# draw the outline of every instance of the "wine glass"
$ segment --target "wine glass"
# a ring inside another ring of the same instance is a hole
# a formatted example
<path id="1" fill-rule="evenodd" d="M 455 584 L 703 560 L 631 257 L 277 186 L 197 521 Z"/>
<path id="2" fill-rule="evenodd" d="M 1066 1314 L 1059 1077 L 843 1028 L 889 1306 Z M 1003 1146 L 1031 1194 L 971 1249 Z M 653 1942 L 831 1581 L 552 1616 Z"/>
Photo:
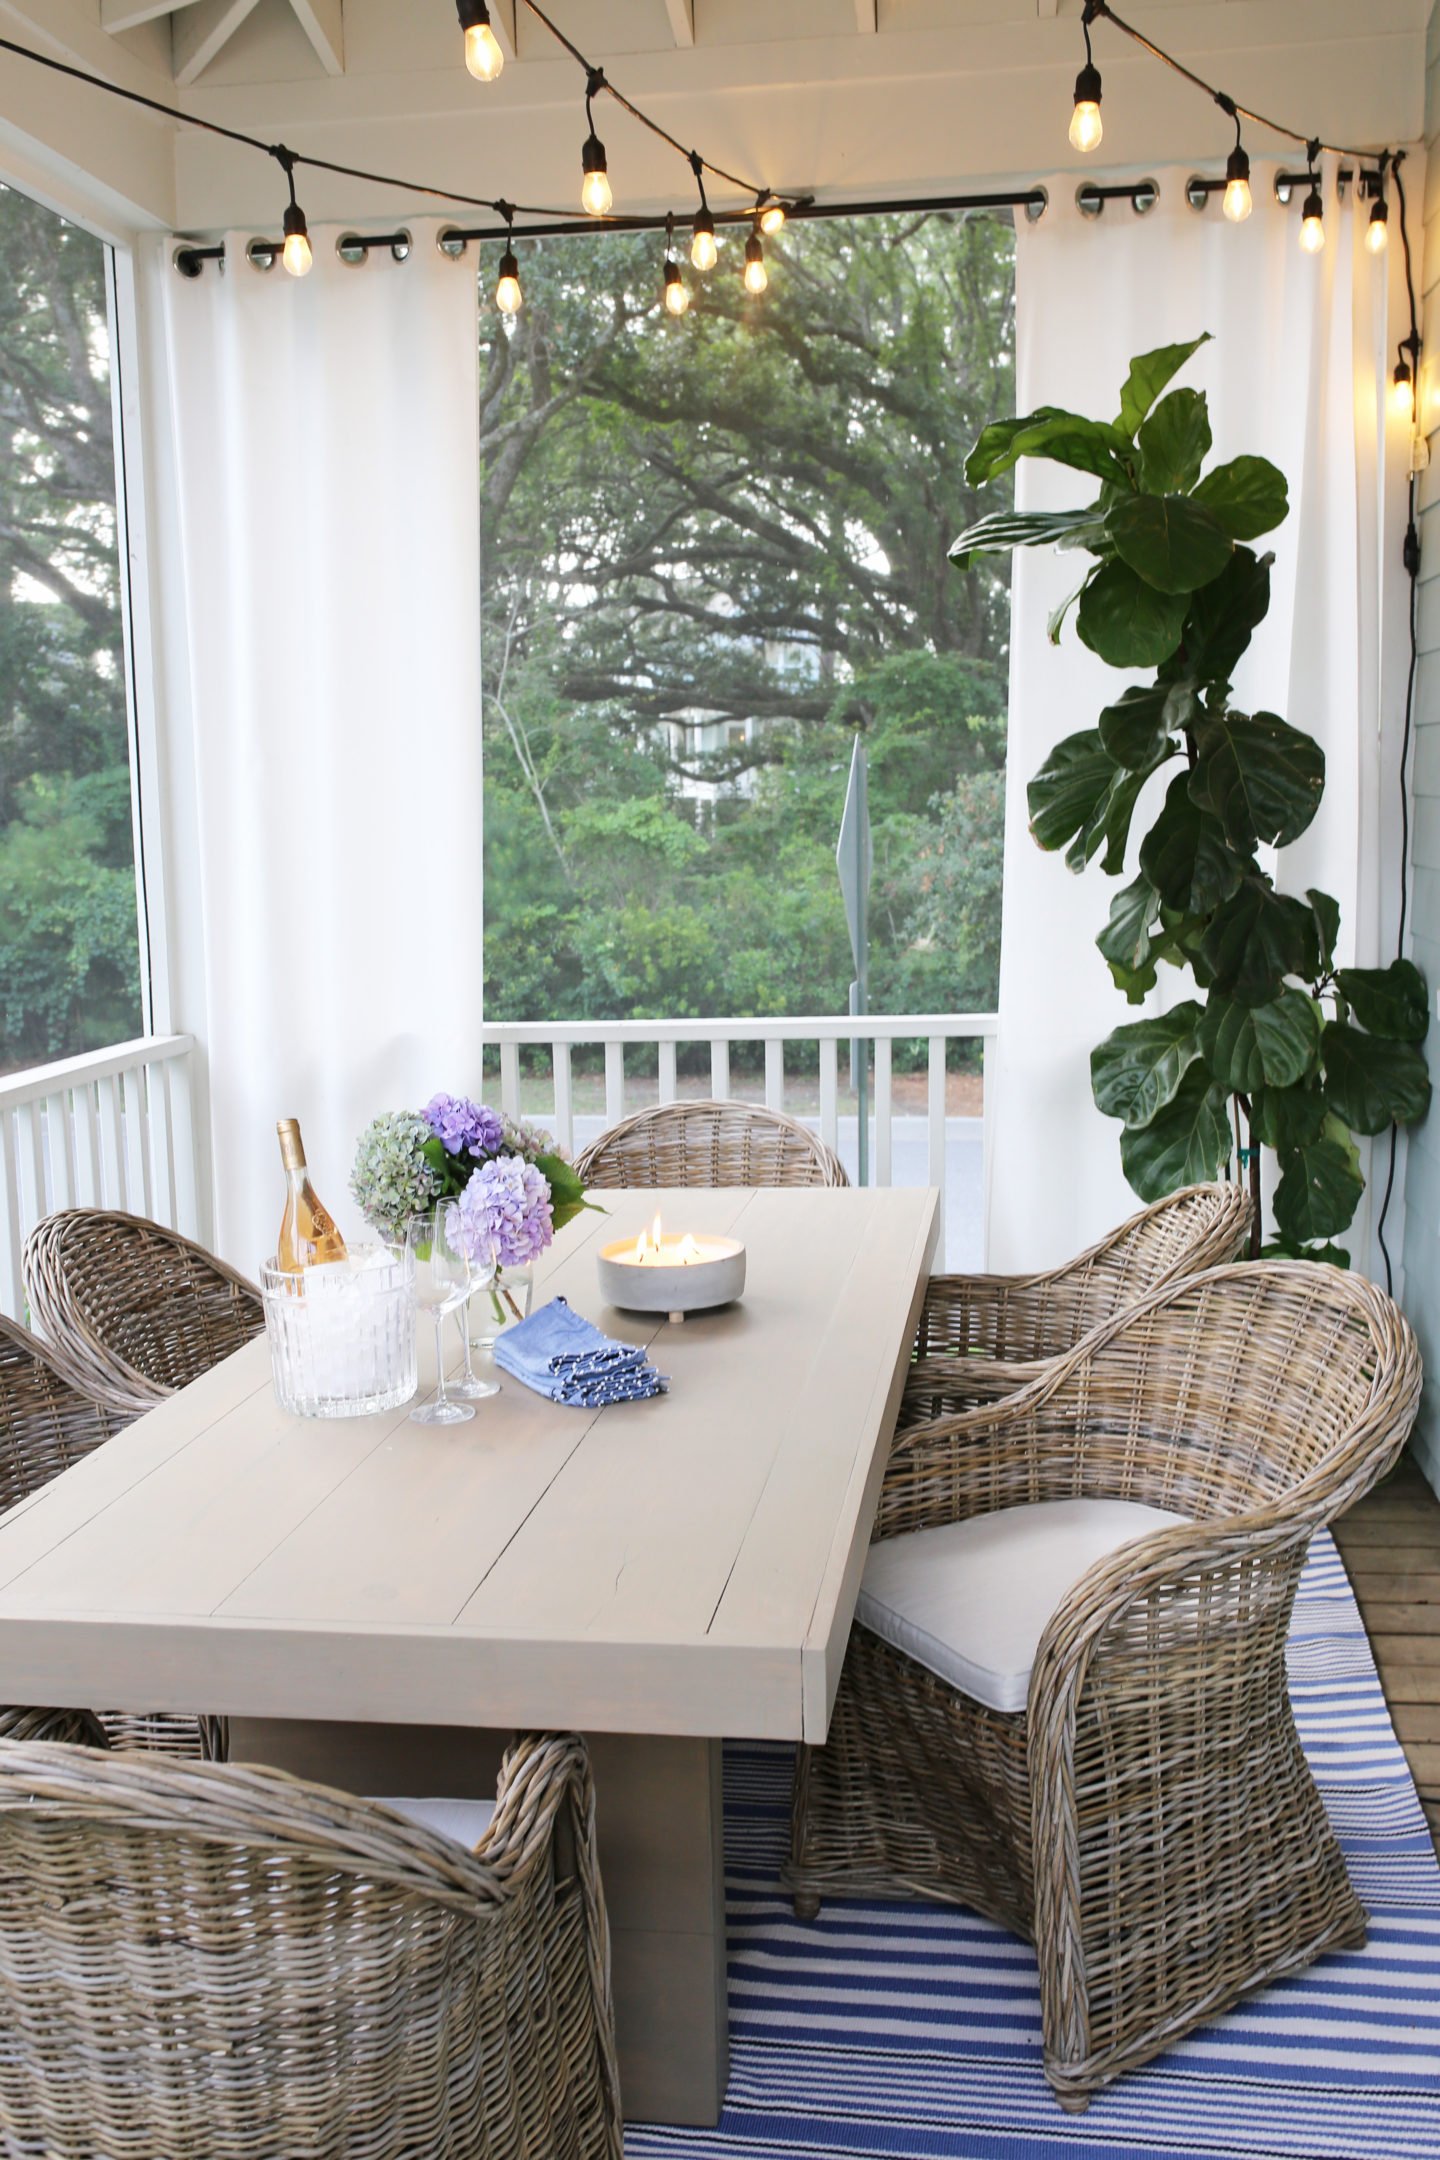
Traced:
<path id="1" fill-rule="evenodd" d="M 473 1402 L 501 1392 L 500 1382 L 477 1375 L 473 1365 L 469 1321 L 469 1299 L 477 1292 L 490 1290 L 498 1271 L 498 1261 L 494 1241 L 467 1225 L 465 1233 L 470 1269 L 470 1293 L 458 1313 L 464 1361 L 462 1374 L 452 1385 L 452 1393 Z"/>
<path id="2" fill-rule="evenodd" d="M 471 1404 L 454 1400 L 446 1391 L 442 1322 L 448 1313 L 464 1307 L 471 1289 L 471 1264 L 459 1239 L 459 1210 L 454 1200 L 444 1200 L 410 1221 L 406 1231 L 406 1245 L 415 1262 L 415 1300 L 418 1307 L 429 1311 L 435 1324 L 437 1375 L 437 1388 L 434 1400 L 416 1406 L 410 1413 L 411 1420 L 424 1424 L 452 1424 L 471 1419 L 475 1414 Z"/>

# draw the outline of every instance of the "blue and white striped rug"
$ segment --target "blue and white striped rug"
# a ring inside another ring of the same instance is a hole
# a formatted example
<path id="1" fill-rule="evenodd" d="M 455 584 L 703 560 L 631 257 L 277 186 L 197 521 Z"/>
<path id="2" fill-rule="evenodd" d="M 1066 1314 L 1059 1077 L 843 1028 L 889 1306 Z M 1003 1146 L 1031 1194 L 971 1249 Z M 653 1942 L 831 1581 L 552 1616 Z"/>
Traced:
<path id="1" fill-rule="evenodd" d="M 1097 2097 L 1085 2115 L 1065 2115 L 1041 2076 L 1038 1987 L 1030 1948 L 984 1918 L 935 1905 L 832 1901 L 815 1924 L 798 1924 L 776 1883 L 788 1836 L 789 1751 L 740 1743 L 726 1748 L 726 1811 L 732 2064 L 726 2111 L 715 2132 L 632 2125 L 626 2132 L 626 2160 L 818 2160 L 1178 2160 L 1440 2160 L 1440 1871 L 1405 1759 L 1395 1738 L 1357 1608 L 1331 1539 L 1319 1537 L 1305 1573 L 1291 1641 L 1291 1683 L 1302 1739 L 1372 1926 L 1365 1950 L 1331 1957 L 1253 1999 Z"/>

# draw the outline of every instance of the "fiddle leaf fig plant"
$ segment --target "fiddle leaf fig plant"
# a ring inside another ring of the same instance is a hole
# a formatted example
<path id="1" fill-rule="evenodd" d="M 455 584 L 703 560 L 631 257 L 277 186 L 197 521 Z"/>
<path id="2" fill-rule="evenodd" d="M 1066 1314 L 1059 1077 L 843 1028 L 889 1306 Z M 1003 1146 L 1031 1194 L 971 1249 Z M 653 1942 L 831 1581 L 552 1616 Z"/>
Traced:
<path id="1" fill-rule="evenodd" d="M 1094 502 L 1070 512 L 994 512 L 960 535 L 950 553 L 957 564 L 1018 547 L 1053 546 L 1091 559 L 1048 627 L 1057 644 L 1073 609 L 1078 638 L 1108 665 L 1152 678 L 1120 687 L 1092 725 L 1058 742 L 1028 786 L 1031 834 L 1078 873 L 1097 857 L 1106 875 L 1124 878 L 1097 942 L 1118 988 L 1137 1006 L 1156 985 L 1161 964 L 1187 969 L 1200 995 L 1116 1029 L 1092 1052 L 1092 1090 L 1100 1111 L 1121 1121 L 1122 1167 L 1144 1200 L 1216 1175 L 1237 1148 L 1257 1206 L 1253 1251 L 1261 1250 L 1261 1150 L 1277 1156 L 1272 1251 L 1347 1261 L 1333 1241 L 1351 1223 L 1364 1186 L 1355 1140 L 1422 1117 L 1431 1092 L 1420 1045 L 1429 1024 L 1426 984 L 1409 960 L 1370 970 L 1336 965 L 1341 910 L 1327 893 L 1279 891 L 1261 852 L 1287 847 L 1312 823 L 1324 792 L 1326 761 L 1317 741 L 1276 714 L 1235 709 L 1231 679 L 1269 605 L 1271 556 L 1252 546 L 1288 515 L 1286 479 L 1267 459 L 1247 455 L 1205 468 L 1212 444 L 1205 394 L 1169 385 L 1206 337 L 1140 354 L 1132 363 L 1113 422 L 1048 408 L 986 426 L 965 466 L 972 485 L 1001 480 L 1023 458 L 1045 458 L 1100 482 Z M 1132 831 L 1142 790 L 1173 767 L 1149 830 Z"/>

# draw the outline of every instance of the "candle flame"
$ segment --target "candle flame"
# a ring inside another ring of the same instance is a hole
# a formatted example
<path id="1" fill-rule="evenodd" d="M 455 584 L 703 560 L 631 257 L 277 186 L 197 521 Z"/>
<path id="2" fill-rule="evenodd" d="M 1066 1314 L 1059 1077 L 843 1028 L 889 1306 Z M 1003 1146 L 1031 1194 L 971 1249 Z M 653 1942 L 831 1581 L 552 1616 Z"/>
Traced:
<path id="1" fill-rule="evenodd" d="M 646 1232 L 642 1229 L 637 1238 L 635 1248 L 634 1257 L 637 1263 L 643 1264 L 647 1256 L 648 1244 Z"/>
<path id="2" fill-rule="evenodd" d="M 700 1258 L 699 1249 L 693 1236 L 687 1233 L 681 1240 L 678 1257 L 682 1265 L 687 1265 Z"/>
<path id="3" fill-rule="evenodd" d="M 661 1215 L 657 1212 L 653 1223 L 651 1235 L 656 1254 L 659 1255 L 663 1245 L 662 1222 Z"/>

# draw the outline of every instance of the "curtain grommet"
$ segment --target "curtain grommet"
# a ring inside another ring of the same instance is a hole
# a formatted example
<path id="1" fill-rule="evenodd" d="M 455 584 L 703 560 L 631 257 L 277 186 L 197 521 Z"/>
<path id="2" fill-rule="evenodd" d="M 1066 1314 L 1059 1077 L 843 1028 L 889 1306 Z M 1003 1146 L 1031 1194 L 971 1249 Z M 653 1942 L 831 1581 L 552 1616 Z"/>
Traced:
<path id="1" fill-rule="evenodd" d="M 338 237 L 335 244 L 335 252 L 340 261 L 350 267 L 364 266 L 373 250 L 388 250 L 394 262 L 402 262 L 409 258 L 413 244 L 410 232 L 403 228 L 378 235 L 364 235 L 347 231 Z"/>
<path id="2" fill-rule="evenodd" d="M 438 252 L 447 259 L 457 261 L 463 258 L 468 249 L 468 242 L 457 227 L 445 227 L 437 234 L 435 244 Z"/>
<path id="3" fill-rule="evenodd" d="M 281 254 L 281 242 L 258 237 L 251 239 L 246 248 L 246 258 L 252 268 L 267 273 L 273 269 Z"/>

